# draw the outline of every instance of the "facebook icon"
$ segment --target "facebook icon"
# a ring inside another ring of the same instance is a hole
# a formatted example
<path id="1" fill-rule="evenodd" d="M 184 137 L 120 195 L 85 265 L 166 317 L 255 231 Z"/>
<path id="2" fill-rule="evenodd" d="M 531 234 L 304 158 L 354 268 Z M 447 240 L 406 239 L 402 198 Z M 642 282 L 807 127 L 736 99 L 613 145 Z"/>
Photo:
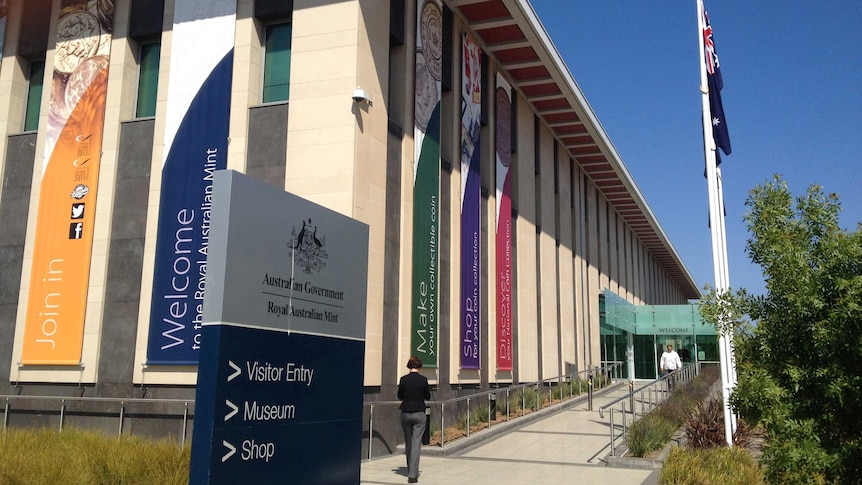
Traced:
<path id="1" fill-rule="evenodd" d="M 83 222 L 75 222 L 70 224 L 69 239 L 81 239 L 83 231 Z"/>

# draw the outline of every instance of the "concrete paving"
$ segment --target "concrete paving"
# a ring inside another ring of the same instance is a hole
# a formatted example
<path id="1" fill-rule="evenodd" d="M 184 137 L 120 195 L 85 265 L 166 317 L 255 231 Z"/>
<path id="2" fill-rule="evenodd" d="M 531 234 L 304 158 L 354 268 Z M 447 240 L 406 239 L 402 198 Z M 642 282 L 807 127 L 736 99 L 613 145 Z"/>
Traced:
<path id="1" fill-rule="evenodd" d="M 610 436 L 608 415 L 601 419 L 598 412 L 599 407 L 627 393 L 627 386 L 618 386 L 593 400 L 593 411 L 588 410 L 586 399 L 544 411 L 524 425 L 519 425 L 516 420 L 486 439 L 476 436 L 477 445 L 465 441 L 455 446 L 456 441 L 475 439 L 473 437 L 456 440 L 444 454 L 439 448 L 425 447 L 421 457 L 419 483 L 452 485 L 517 484 L 525 483 L 552 484 L 570 483 L 579 485 L 599 484 L 624 485 L 657 483 L 658 471 L 607 467 L 603 460 L 610 452 Z M 361 470 L 361 484 L 398 484 L 407 483 L 405 455 L 398 454 L 363 462 Z"/>

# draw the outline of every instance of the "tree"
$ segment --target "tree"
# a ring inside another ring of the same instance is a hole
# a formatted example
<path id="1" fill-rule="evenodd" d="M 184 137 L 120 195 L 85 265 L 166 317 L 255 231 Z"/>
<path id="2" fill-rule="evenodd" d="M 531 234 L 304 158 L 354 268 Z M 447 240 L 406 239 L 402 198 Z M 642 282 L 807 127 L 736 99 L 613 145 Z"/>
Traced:
<path id="1" fill-rule="evenodd" d="M 706 321 L 723 321 L 734 327 L 738 382 L 730 404 L 750 424 L 762 424 L 769 434 L 762 461 L 767 467 L 767 478 L 775 483 L 862 482 L 862 232 L 860 223 L 852 233 L 839 227 L 838 216 L 841 209 L 837 195 L 824 193 L 821 187 L 813 185 L 795 203 L 785 182 L 776 175 L 773 180 L 753 188 L 746 202 L 749 212 L 744 216 L 750 235 L 745 249 L 751 260 L 762 268 L 766 286 L 766 295 L 749 295 L 745 289 L 718 295 L 714 290 L 703 300 L 702 313 Z"/>

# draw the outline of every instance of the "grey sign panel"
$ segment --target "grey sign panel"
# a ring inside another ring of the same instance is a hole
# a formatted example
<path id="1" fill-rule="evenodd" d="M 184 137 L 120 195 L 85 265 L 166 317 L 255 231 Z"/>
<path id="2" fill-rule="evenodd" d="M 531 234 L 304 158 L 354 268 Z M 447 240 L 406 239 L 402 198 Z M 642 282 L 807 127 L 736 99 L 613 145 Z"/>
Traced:
<path id="1" fill-rule="evenodd" d="M 205 325 L 219 322 L 261 328 L 364 340 L 367 286 L 368 232 L 367 225 L 234 171 L 216 171 L 213 187 L 213 211 L 206 267 L 201 269 L 207 273 L 203 317 Z"/>

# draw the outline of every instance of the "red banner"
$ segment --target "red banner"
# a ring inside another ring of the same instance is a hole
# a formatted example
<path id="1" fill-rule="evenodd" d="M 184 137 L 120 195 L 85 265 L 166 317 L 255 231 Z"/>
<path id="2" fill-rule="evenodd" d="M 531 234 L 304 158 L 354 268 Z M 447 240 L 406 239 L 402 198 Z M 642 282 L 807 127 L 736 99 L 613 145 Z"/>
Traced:
<path id="1" fill-rule="evenodd" d="M 513 370 L 512 290 L 512 236 L 511 181 L 510 167 L 511 163 L 511 86 L 498 74 L 496 93 L 496 185 L 497 217 L 496 229 L 497 307 L 497 369 L 502 370 Z"/>

